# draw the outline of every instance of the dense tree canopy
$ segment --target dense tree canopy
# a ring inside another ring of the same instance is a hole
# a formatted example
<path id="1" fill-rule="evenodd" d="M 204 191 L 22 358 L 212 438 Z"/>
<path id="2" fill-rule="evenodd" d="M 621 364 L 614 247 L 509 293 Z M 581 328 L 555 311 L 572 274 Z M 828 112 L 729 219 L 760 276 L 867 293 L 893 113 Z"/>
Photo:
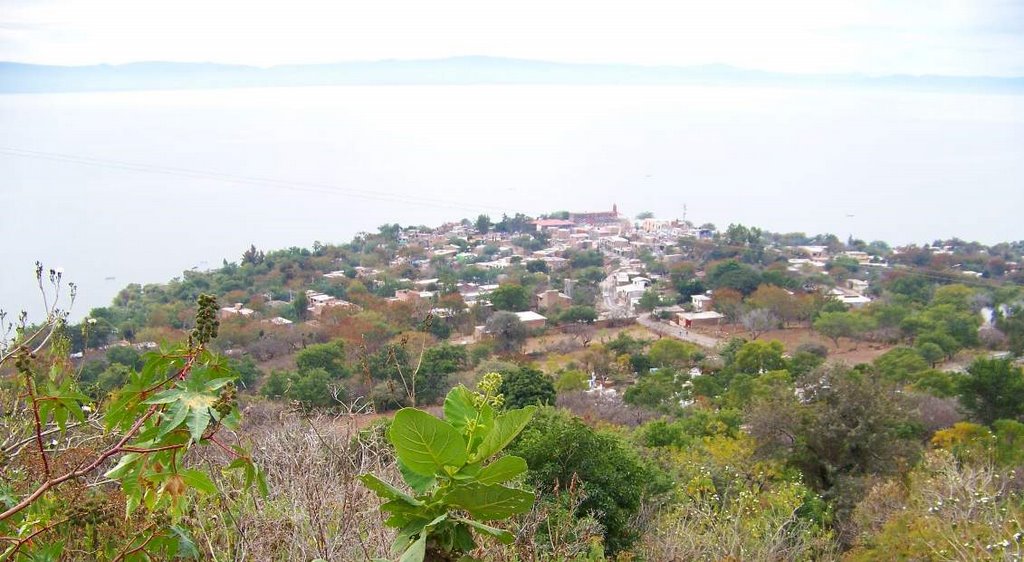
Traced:
<path id="1" fill-rule="evenodd" d="M 961 402 L 980 422 L 989 425 L 999 419 L 1019 420 L 1024 413 L 1024 370 L 1014 366 L 1010 360 L 978 359 L 969 366 L 966 373 L 959 379 L 958 390 Z"/>
<path id="2" fill-rule="evenodd" d="M 579 514 L 594 513 L 603 526 L 607 548 L 612 554 L 629 547 L 640 537 L 631 520 L 652 496 L 665 491 L 668 485 L 660 471 L 644 461 L 626 441 L 614 434 L 596 431 L 576 418 L 548 409 L 540 412 L 511 446 L 509 452 L 526 459 L 529 469 L 527 479 L 539 488 L 549 490 L 559 486 L 566 487 L 577 481 L 583 487 L 585 498 L 576 509 Z"/>
<path id="3" fill-rule="evenodd" d="M 515 284 L 503 284 L 496 289 L 487 297 L 490 301 L 496 310 L 516 312 L 528 310 L 530 306 L 530 294 L 523 286 Z"/>

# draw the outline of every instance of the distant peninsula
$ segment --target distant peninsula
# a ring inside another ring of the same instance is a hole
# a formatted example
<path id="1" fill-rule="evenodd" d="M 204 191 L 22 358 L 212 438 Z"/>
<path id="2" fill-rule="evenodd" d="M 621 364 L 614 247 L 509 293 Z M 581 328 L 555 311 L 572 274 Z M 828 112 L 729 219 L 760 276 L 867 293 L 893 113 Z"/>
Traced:
<path id="1" fill-rule="evenodd" d="M 0 62 L 0 93 L 26 93 L 239 88 L 351 85 L 664 85 L 755 86 L 810 88 L 854 88 L 943 92 L 1024 94 L 1024 77 L 909 75 L 872 76 L 853 74 L 795 74 L 752 70 L 717 64 L 693 66 L 649 66 L 622 64 L 582 64 L 477 56 L 425 60 L 389 60 L 261 67 L 210 63 L 142 62 L 118 65 L 54 66 Z"/>

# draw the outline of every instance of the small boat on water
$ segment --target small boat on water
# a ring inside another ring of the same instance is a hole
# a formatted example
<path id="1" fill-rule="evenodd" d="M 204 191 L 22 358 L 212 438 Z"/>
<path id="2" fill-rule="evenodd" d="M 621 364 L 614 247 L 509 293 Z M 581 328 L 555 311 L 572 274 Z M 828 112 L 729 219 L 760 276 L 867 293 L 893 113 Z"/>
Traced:
<path id="1" fill-rule="evenodd" d="M 105 276 L 105 281 L 111 281 L 116 280 L 116 277 L 114 276 L 107 276 L 106 278 Z"/>

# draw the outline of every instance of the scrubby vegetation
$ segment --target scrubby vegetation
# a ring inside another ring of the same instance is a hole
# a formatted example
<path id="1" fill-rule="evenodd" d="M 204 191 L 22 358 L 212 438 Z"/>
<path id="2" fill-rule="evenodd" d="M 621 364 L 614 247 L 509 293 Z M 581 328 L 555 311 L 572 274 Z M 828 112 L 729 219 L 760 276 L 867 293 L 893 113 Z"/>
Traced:
<path id="1" fill-rule="evenodd" d="M 955 241 L 894 252 L 883 244 L 768 233 L 735 225 L 711 239 L 680 239 L 672 257 L 644 253 L 636 259 L 654 280 L 638 298 L 640 311 L 692 310 L 692 297 L 713 288 L 713 307 L 733 331 L 702 331 L 720 342 L 714 348 L 661 335 L 603 312 L 601 284 L 622 258 L 590 248 L 563 251 L 555 260 L 519 259 L 504 244 L 532 252 L 547 248 L 547 235 L 525 233 L 526 217 L 477 220 L 479 233 L 442 239 L 433 229 L 387 226 L 345 244 L 265 253 L 253 247 L 235 264 L 158 285 L 129 287 L 77 325 L 55 308 L 37 327 L 4 318 L 0 392 L 4 408 L 0 492 L 0 551 L 13 560 L 58 559 L 378 560 L 735 560 L 1019 559 L 1024 552 L 1020 471 L 1024 466 L 1024 372 L 1021 367 L 1020 244 L 985 248 Z M 819 272 L 789 269 L 788 245 L 814 243 L 866 254 L 858 261 L 837 252 Z M 853 308 L 822 291 L 857 278 L 872 298 Z M 967 278 L 948 271 L 949 254 L 983 276 Z M 872 352 L 853 365 L 835 358 L 862 346 Z M 543 328 L 514 314 L 526 309 L 547 313 Z M 479 266 L 504 252 L 510 260 L 501 268 Z M 488 493 L 504 498 L 487 507 L 478 503 Z M 883 260 L 906 267 L 868 269 Z M 799 341 L 772 337 L 797 332 Z"/>

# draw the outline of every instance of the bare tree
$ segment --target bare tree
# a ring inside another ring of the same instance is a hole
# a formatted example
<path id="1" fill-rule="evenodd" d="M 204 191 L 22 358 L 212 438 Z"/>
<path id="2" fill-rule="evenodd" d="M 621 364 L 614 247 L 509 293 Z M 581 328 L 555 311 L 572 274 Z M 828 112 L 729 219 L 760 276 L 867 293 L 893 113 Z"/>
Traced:
<path id="1" fill-rule="evenodd" d="M 740 319 L 741 323 L 750 334 L 752 339 L 756 340 L 763 333 L 775 328 L 779 326 L 779 318 L 773 313 L 766 309 L 755 308 L 743 313 Z"/>
<path id="2" fill-rule="evenodd" d="M 578 341 L 583 347 L 587 347 L 593 339 L 596 333 L 594 326 L 586 323 L 579 322 L 563 326 L 563 332 L 572 336 L 574 340 Z"/>

